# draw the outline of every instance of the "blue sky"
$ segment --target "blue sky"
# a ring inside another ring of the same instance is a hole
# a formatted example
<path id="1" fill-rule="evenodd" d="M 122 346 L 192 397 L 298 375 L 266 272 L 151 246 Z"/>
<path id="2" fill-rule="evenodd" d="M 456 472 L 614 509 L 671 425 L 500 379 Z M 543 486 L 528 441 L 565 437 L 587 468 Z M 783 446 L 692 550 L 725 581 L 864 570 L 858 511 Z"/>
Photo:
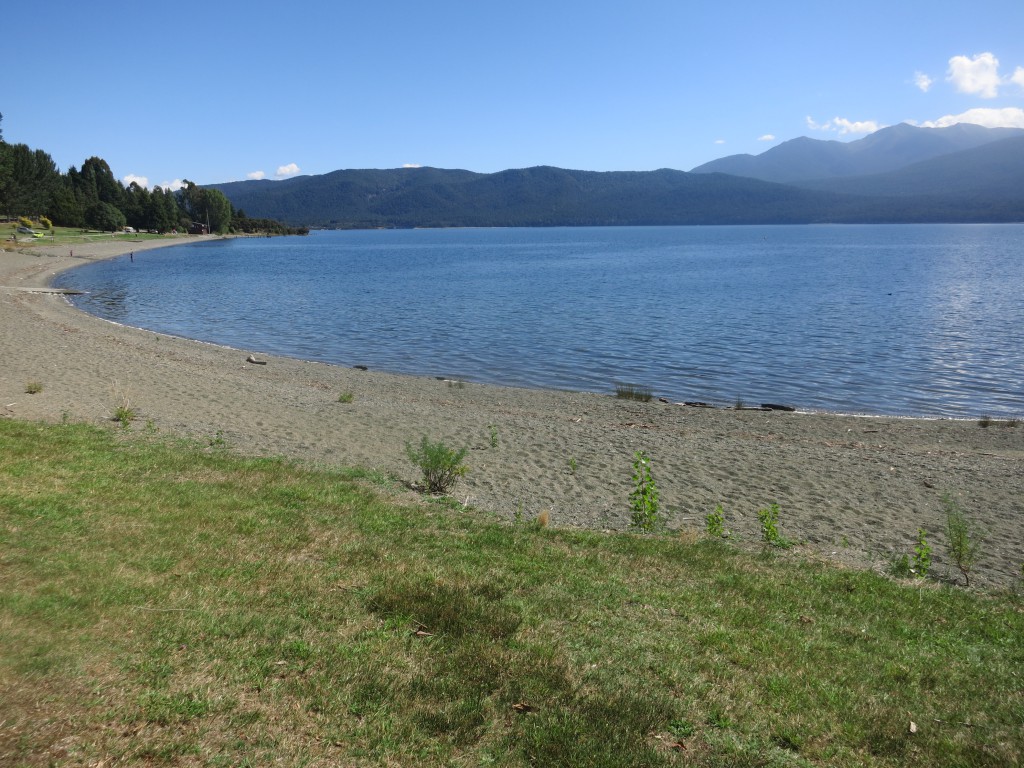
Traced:
<path id="1" fill-rule="evenodd" d="M 909 121 L 922 126 L 960 121 L 1024 126 L 1024 1 L 992 0 L 985 2 L 895 0 L 852 3 L 658 0 L 499 3 L 482 0 L 226 2 L 219 0 L 168 3 L 56 0 L 7 25 L 0 53 L 6 84 L 0 102 L 4 139 L 46 150 L 63 171 L 93 155 L 105 158 L 118 178 L 167 187 L 187 178 L 200 184 L 323 173 L 343 168 L 390 168 L 416 164 L 485 172 L 541 165 L 597 171 L 687 169 L 724 155 L 759 152 L 798 136 L 849 141 L 883 126 Z"/>

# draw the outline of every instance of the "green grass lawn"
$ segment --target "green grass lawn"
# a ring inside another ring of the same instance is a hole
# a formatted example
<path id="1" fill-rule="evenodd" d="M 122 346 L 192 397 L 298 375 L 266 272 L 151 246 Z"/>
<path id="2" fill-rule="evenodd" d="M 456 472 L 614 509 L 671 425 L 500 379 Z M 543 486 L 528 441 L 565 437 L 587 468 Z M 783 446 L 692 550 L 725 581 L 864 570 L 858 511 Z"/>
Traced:
<path id="1" fill-rule="evenodd" d="M 355 471 L 311 470 L 280 460 L 239 458 L 211 440 L 212 448 L 81 425 L 43 425 L 5 420 L 0 432 L 0 765 L 138 764 L 199 765 L 792 766 L 1009 766 L 1024 762 L 1024 616 L 1014 594 L 990 595 L 929 583 L 914 586 L 806 560 L 798 553 L 751 555 L 706 538 L 593 533 L 504 524 L 441 503 L 398 504 Z"/>
<path id="2" fill-rule="evenodd" d="M 107 242 L 113 240 L 130 242 L 165 239 L 165 235 L 142 233 L 128 233 L 118 232 L 113 234 L 109 232 L 101 232 L 72 227 L 54 227 L 48 230 L 35 226 L 36 231 L 45 234 L 40 239 L 25 235 L 17 234 L 17 245 L 21 247 L 33 245 L 49 246 L 58 245 L 73 245 L 98 241 Z M 3 241 L 9 245 L 11 236 L 16 234 L 17 222 L 4 225 L 0 230 Z"/>

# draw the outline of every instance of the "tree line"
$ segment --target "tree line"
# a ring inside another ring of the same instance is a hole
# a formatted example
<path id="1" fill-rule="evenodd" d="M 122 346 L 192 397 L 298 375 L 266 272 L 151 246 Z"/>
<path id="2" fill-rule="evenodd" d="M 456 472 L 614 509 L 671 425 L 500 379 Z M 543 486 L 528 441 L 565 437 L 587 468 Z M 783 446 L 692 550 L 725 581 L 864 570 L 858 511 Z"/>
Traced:
<path id="1" fill-rule="evenodd" d="M 273 219 L 261 218 L 250 219 L 243 210 L 236 210 L 221 191 L 200 187 L 188 180 L 177 190 L 156 186 L 151 190 L 133 181 L 126 186 L 116 179 L 107 162 L 98 157 L 90 157 L 78 168 L 73 166 L 62 174 L 48 152 L 25 145 L 5 143 L 0 127 L 0 212 L 10 218 L 23 216 L 38 220 L 45 217 L 55 225 L 105 231 L 118 231 L 128 226 L 137 230 L 164 233 L 177 230 L 187 232 L 198 226 L 207 227 L 209 232 L 223 234 L 233 233 L 306 234 L 306 229 L 289 227 Z"/>

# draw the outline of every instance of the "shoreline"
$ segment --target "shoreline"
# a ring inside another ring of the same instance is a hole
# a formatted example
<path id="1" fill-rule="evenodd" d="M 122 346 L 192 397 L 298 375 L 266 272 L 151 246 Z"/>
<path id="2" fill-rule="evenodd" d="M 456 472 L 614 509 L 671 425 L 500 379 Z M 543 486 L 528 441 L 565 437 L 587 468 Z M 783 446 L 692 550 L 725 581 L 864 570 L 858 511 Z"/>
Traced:
<path id="1" fill-rule="evenodd" d="M 259 278 L 244 266 L 253 257 L 295 277 L 279 287 L 264 285 L 219 296 L 193 284 L 182 267 L 205 262 L 207 249 L 180 251 L 181 259 L 156 258 L 163 266 L 128 275 L 129 265 L 88 267 L 56 279 L 56 286 L 84 289 L 72 302 L 79 308 L 109 320 L 164 333 L 337 365 L 365 364 L 374 370 L 413 376 L 442 375 L 476 384 L 604 393 L 633 385 L 673 401 L 705 401 L 718 409 L 778 402 L 809 413 L 891 417 L 1007 420 L 1024 416 L 1014 385 L 1021 379 L 1014 367 L 1014 329 L 987 310 L 994 336 L 986 342 L 975 323 L 953 317 L 947 322 L 968 329 L 955 354 L 942 352 L 941 332 L 921 322 L 917 301 L 897 301 L 871 293 L 880 306 L 847 319 L 831 314 L 809 325 L 796 310 L 787 311 L 778 332 L 768 332 L 760 320 L 751 327 L 749 313 L 735 307 L 709 325 L 708 319 L 643 325 L 643 345 L 635 338 L 640 328 L 619 311 L 621 290 L 596 288 L 608 301 L 583 300 L 587 317 L 574 318 L 562 308 L 545 320 L 515 319 L 515 304 L 499 301 L 497 308 L 487 306 L 525 277 L 520 268 L 497 281 L 491 275 L 480 289 L 458 282 L 449 290 L 433 283 L 441 273 L 429 272 L 432 289 L 421 297 L 408 281 L 420 267 L 398 255 L 402 288 L 396 292 L 378 258 L 365 266 L 337 268 L 329 256 L 336 248 L 363 247 L 367 241 L 326 240 L 318 245 L 290 238 L 276 246 L 269 240 L 255 250 L 225 241 L 208 252 L 237 275 L 217 273 L 238 287 Z M 864 330 L 852 335 L 849 326 L 874 326 L 877 308 L 913 336 Z M 119 274 L 143 293 L 126 304 L 108 292 Z M 432 243 L 415 238 L 375 243 L 371 248 Z M 484 265 L 492 257 L 488 242 L 473 240 L 473 253 L 480 246 Z M 437 305 L 439 295 L 460 296 L 450 307 Z M 938 294 L 926 292 L 919 298 L 934 310 Z M 995 338 L 1006 340 L 1006 355 L 994 353 Z M 456 332 L 459 343 L 436 346 L 436 339 L 448 338 Z M 403 308 L 402 289 L 419 297 Z M 303 269 L 290 269 L 288 258 L 301 258 Z M 707 319 L 715 313 L 686 311 L 686 315 Z M 385 296 L 394 313 L 369 296 Z M 559 268 L 542 285 L 558 284 Z M 161 309 L 177 291 L 182 298 Z M 460 246 L 453 257 L 463 265 Z M 475 256 L 464 266 L 475 271 Z M 463 241 L 442 240 L 453 247 Z"/>
<path id="2" fill-rule="evenodd" d="M 426 435 L 456 447 L 467 446 L 469 472 L 453 491 L 458 500 L 507 519 L 531 519 L 546 510 L 555 526 L 621 531 L 628 527 L 633 453 L 648 452 L 670 527 L 703 531 L 705 515 L 721 502 L 729 528 L 742 546 L 759 544 L 757 510 L 777 501 L 781 506 L 780 531 L 805 553 L 850 565 L 884 570 L 893 554 L 911 553 L 920 527 L 928 532 L 938 575 L 946 571 L 942 494 L 948 492 L 990 532 L 976 574 L 979 585 L 1010 585 L 1019 577 L 1024 549 L 1024 426 L 979 426 L 977 420 L 687 407 L 670 403 L 621 400 L 610 394 L 528 389 L 355 369 L 238 349 L 134 328 L 87 315 L 47 288 L 54 275 L 86 260 L 112 258 L 136 251 L 202 241 L 197 237 L 168 240 L 89 243 L 68 248 L 42 245 L 0 255 L 0 351 L 6 363 L 0 377 L 0 415 L 31 420 L 109 423 L 117 398 L 127 395 L 140 415 L 133 427 L 229 446 L 242 454 L 282 456 L 314 464 L 361 466 L 416 482 L 418 473 L 405 456 L 405 444 Z M 42 384 L 39 394 L 25 394 L 28 381 Z M 245 362 L 250 352 L 268 365 Z M 338 403 L 341 394 L 352 394 L 351 403 Z"/>

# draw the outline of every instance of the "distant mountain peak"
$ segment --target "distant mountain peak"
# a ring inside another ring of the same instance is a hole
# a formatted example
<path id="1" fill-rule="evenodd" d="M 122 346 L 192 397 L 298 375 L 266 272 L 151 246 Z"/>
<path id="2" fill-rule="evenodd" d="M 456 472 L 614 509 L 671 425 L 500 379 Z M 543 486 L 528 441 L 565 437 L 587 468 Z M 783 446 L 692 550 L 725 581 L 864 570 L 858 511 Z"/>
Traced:
<path id="1" fill-rule="evenodd" d="M 938 128 L 929 128 L 900 123 L 879 130 L 860 139 L 849 142 L 815 139 L 803 136 L 782 143 L 758 155 L 741 154 L 720 158 L 692 169 L 692 173 L 723 173 L 779 183 L 791 183 L 823 179 L 871 175 L 895 171 L 922 161 L 969 149 L 1016 135 L 1024 135 L 1024 129 L 990 128 L 964 123 Z"/>

